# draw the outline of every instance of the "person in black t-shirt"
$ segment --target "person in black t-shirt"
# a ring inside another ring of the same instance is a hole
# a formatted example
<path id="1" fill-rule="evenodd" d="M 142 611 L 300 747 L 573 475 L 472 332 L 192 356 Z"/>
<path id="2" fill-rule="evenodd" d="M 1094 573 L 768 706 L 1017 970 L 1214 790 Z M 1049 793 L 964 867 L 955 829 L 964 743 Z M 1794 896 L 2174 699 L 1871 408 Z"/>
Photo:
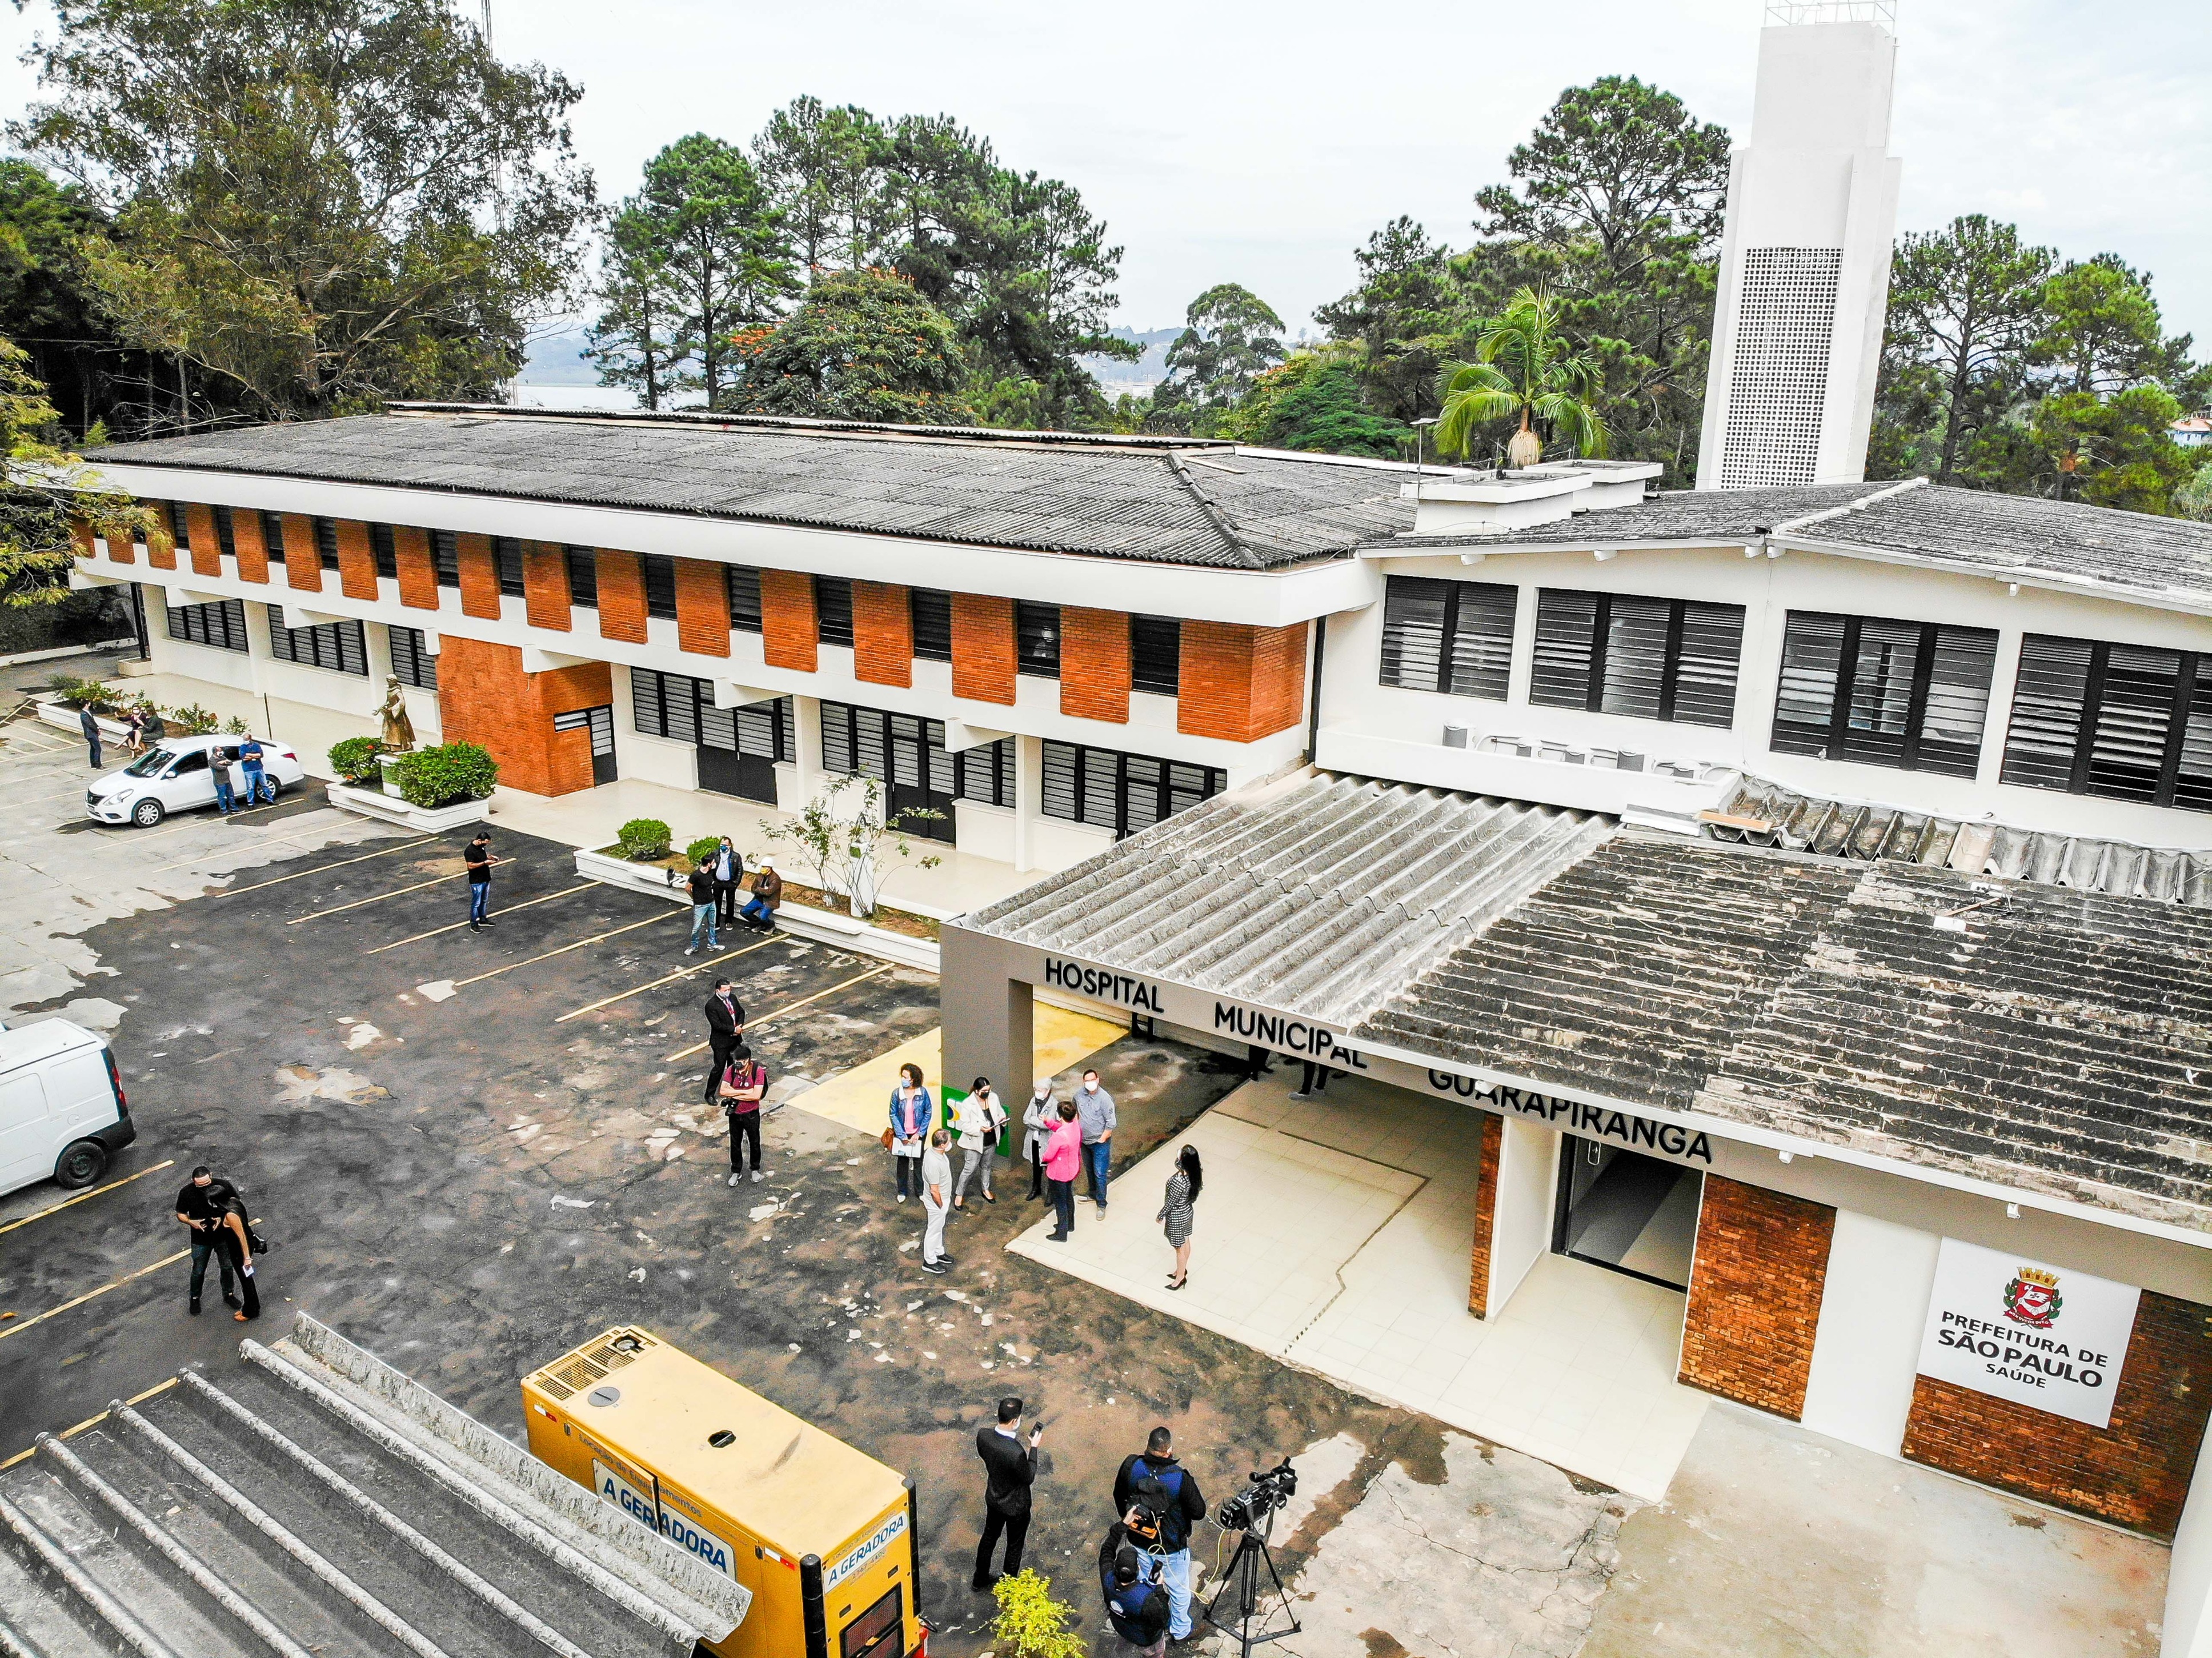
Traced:
<path id="1" fill-rule="evenodd" d="M 479 831 L 465 849 L 465 859 L 470 890 L 469 926 L 472 931 L 492 926 L 489 914 L 489 899 L 490 889 L 490 868 L 495 860 L 489 850 L 489 831 Z"/>
<path id="2" fill-rule="evenodd" d="M 176 1204 L 177 1220 L 187 1227 L 191 1238 L 191 1270 L 187 1311 L 195 1315 L 199 1315 L 204 1276 L 210 1254 L 215 1256 L 219 1268 L 222 1295 L 225 1304 L 235 1309 L 240 1306 L 235 1286 L 232 1251 L 225 1246 L 229 1204 L 236 1193 L 228 1181 L 214 1177 L 205 1165 L 194 1168 L 191 1180 L 180 1189 Z"/>

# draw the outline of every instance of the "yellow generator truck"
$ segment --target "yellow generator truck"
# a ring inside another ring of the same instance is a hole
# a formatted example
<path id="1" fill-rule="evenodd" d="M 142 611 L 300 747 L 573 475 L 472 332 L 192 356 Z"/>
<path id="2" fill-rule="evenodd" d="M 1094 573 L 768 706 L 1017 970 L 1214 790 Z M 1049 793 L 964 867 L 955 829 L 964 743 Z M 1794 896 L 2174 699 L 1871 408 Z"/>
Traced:
<path id="1" fill-rule="evenodd" d="M 608 1331 L 527 1377 L 521 1385 L 531 1452 L 744 1585 L 755 1596 L 748 1615 L 728 1639 L 707 1649 L 726 1658 L 927 1658 L 927 1630 L 917 1608 L 918 1527 L 911 1481 L 641 1329 L 623 1327 Z"/>

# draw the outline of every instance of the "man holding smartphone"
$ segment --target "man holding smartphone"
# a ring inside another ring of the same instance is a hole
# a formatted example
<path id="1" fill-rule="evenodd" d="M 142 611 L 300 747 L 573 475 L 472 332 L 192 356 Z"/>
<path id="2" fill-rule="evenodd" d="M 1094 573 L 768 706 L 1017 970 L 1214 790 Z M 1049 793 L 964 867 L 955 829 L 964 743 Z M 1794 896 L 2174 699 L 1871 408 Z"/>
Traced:
<path id="1" fill-rule="evenodd" d="M 976 1438 L 978 1452 L 987 1468 L 986 1519 L 977 1552 L 971 1587 L 978 1593 L 989 1592 L 999 1580 L 990 1569 L 993 1555 L 1002 1533 L 1006 1540 L 1003 1572 L 1007 1577 L 1019 1573 L 1031 1509 L 1031 1495 L 1042 1430 L 1042 1422 L 1030 1430 L 1024 1444 L 1022 1432 L 1024 1402 L 1018 1396 L 1006 1396 L 998 1400 L 995 1424 L 980 1428 Z"/>

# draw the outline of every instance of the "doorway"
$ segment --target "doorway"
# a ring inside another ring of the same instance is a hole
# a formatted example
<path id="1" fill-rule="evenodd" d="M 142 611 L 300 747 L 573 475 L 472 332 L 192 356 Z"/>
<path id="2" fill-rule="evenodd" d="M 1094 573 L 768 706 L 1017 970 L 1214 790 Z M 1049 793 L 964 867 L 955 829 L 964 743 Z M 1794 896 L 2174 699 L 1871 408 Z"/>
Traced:
<path id="1" fill-rule="evenodd" d="M 1704 1176 L 1694 1169 L 1611 1145 L 1569 1135 L 1563 1137 L 1553 1242 L 1553 1252 L 1672 1289 L 1687 1290 Z"/>
<path id="2" fill-rule="evenodd" d="M 701 703 L 697 715 L 697 778 L 699 787 L 773 806 L 778 802 L 775 762 L 788 758 L 789 698 L 724 709 Z"/>
<path id="3" fill-rule="evenodd" d="M 553 723 L 556 732 L 588 731 L 592 771 L 592 786 L 598 787 L 618 780 L 611 705 L 602 705 L 589 708 L 564 712 L 555 716 Z"/>
<path id="4" fill-rule="evenodd" d="M 956 843 L 955 801 L 955 757 L 945 750 L 943 723 L 896 713 L 889 716 L 887 737 L 890 777 L 890 823 L 910 835 L 948 844 Z"/>

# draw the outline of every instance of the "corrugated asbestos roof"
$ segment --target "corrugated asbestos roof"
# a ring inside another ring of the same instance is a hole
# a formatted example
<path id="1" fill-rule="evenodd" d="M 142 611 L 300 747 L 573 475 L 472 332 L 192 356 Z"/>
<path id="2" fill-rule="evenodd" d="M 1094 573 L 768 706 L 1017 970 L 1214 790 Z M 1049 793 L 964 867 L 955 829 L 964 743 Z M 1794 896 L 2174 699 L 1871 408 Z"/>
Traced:
<path id="1" fill-rule="evenodd" d="M 94 462 L 212 470 L 840 529 L 878 534 L 1218 568 L 1268 569 L 1338 556 L 1411 526 L 1413 503 L 1397 499 L 1398 471 L 1196 446 L 1079 444 L 1011 436 L 927 436 L 833 425 L 561 418 L 557 416 L 416 413 L 252 427 L 103 447 Z"/>
<path id="2" fill-rule="evenodd" d="M 2212 915 L 2172 905 L 2005 882 L 1995 902 L 1963 873 L 1887 861 L 1858 865 L 1629 832 L 1577 864 L 1409 986 L 1354 1034 L 1582 1090 L 1712 1115 L 2154 1220 L 2212 1230 Z"/>
<path id="3" fill-rule="evenodd" d="M 1979 875 L 1996 875 L 2119 896 L 2142 897 L 2212 908 L 2212 853 L 2028 829 L 1984 821 L 1966 821 L 1923 815 L 1889 805 L 1841 802 L 1809 796 L 1766 780 L 1746 777 L 1719 812 L 1738 823 L 1708 822 L 1708 831 L 1717 839 L 1863 860 L 1889 859 Z"/>
<path id="4" fill-rule="evenodd" d="M 1332 775 L 1309 774 L 1204 803 L 1015 896 L 967 917 L 968 927 L 1348 1026 L 1433 960 L 1612 834 L 1613 820 L 1592 814 Z"/>
<path id="5" fill-rule="evenodd" d="M 35 1455 L 0 1477 L 0 1653 L 53 1658 L 509 1658 L 524 1651 L 560 1658 L 690 1658 L 697 1642 L 724 1640 L 745 1617 L 750 1593 L 305 1315 L 275 1349 L 243 1343 L 244 1366 L 217 1385 L 194 1370 L 142 1406 L 114 1406 L 97 1426 L 63 1441 L 42 1436 Z"/>

